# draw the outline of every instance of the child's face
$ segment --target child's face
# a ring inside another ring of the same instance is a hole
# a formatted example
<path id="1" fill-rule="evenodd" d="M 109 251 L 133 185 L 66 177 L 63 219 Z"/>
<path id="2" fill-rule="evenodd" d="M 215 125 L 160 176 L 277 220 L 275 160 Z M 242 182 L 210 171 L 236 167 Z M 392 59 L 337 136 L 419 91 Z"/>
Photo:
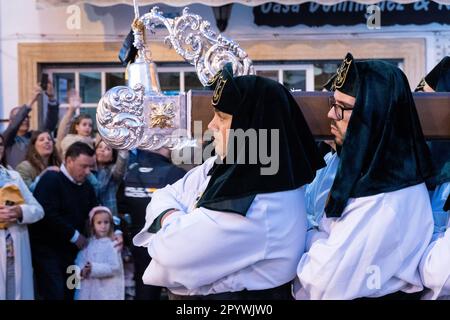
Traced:
<path id="1" fill-rule="evenodd" d="M 98 239 L 99 238 L 107 237 L 110 230 L 111 225 L 111 219 L 110 215 L 106 212 L 99 212 L 94 215 L 93 219 L 93 223 L 95 235 Z"/>
<path id="2" fill-rule="evenodd" d="M 75 126 L 76 133 L 82 136 L 90 136 L 92 132 L 92 120 L 90 119 L 85 118 L 81 120 L 80 123 Z"/>
<path id="3" fill-rule="evenodd" d="M 97 162 L 101 164 L 105 164 L 111 162 L 113 158 L 113 149 L 106 144 L 105 142 L 101 141 L 98 146 L 96 150 L 96 158 Z"/>

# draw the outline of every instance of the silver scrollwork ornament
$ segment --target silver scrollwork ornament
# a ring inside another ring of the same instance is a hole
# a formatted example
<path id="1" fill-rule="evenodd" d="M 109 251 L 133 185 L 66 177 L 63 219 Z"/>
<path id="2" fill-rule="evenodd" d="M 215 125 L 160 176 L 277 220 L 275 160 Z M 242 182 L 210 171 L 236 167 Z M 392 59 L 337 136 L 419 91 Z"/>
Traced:
<path id="1" fill-rule="evenodd" d="M 153 7 L 151 11 L 134 21 L 132 27 L 134 35 L 134 45 L 138 50 L 138 55 L 135 62 L 129 65 L 127 69 L 128 79 L 128 86 L 115 87 L 106 92 L 99 103 L 97 111 L 97 123 L 99 132 L 105 142 L 114 148 L 121 149 L 131 149 L 136 148 L 148 150 L 154 150 L 164 147 L 175 149 L 196 146 L 196 140 L 190 139 L 190 111 L 184 93 L 177 96 L 167 96 L 161 93 L 156 67 L 151 58 L 151 53 L 145 41 L 145 29 L 153 31 L 157 25 L 164 25 L 169 32 L 165 40 L 178 54 L 195 67 L 200 82 L 205 86 L 223 67 L 227 63 L 231 61 L 235 75 L 255 74 L 252 62 L 248 57 L 247 53 L 234 42 L 211 30 L 210 23 L 198 15 L 191 14 L 186 7 L 181 16 L 173 19 L 165 18 L 158 7 Z"/>
<path id="2" fill-rule="evenodd" d="M 158 7 L 153 7 L 149 13 L 143 15 L 139 20 L 148 30 L 154 30 L 157 25 L 164 25 L 170 34 L 165 38 L 165 42 L 175 49 L 178 54 L 195 67 L 200 82 L 205 86 L 223 67 L 226 63 L 231 62 L 233 66 L 233 71 L 235 75 L 244 75 L 255 74 L 253 64 L 248 55 L 238 44 L 220 34 L 216 34 L 211 28 L 210 22 L 204 19 L 200 16 L 189 12 L 189 8 L 184 8 L 181 16 L 171 19 L 164 17 Z M 139 34 L 136 44 L 139 49 L 144 39 L 139 39 Z"/>
<path id="3" fill-rule="evenodd" d="M 97 125 L 99 133 L 104 141 L 112 147 L 120 149 L 134 149 L 139 144 L 145 130 L 144 123 L 144 86 L 141 84 L 137 84 L 132 89 L 126 86 L 117 86 L 107 91 L 100 101 L 97 108 Z"/>

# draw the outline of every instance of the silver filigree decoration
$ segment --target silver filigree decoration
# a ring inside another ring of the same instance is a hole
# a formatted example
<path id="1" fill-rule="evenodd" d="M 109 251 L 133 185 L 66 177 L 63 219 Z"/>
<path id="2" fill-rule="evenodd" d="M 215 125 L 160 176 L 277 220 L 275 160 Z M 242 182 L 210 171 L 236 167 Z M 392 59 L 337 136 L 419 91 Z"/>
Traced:
<path id="1" fill-rule="evenodd" d="M 188 7 L 184 8 L 182 16 L 173 19 L 165 18 L 158 7 L 153 7 L 150 12 L 142 16 L 139 20 L 147 29 L 153 31 L 157 25 L 164 25 L 170 34 L 165 38 L 165 42 L 175 49 L 176 52 L 188 62 L 195 66 L 196 71 L 200 81 L 204 86 L 221 70 L 226 63 L 231 62 L 233 65 L 233 71 L 235 75 L 246 75 L 255 73 L 252 62 L 245 51 L 240 48 L 238 44 L 220 34 L 218 35 L 211 29 L 210 22 L 205 20 L 201 16 L 190 13 Z M 140 50 L 144 50 L 145 46 L 144 32 L 135 32 L 135 46 Z"/>
<path id="2" fill-rule="evenodd" d="M 129 77 L 128 82 L 129 87 L 121 86 L 110 89 L 100 100 L 97 111 L 97 123 L 99 132 L 105 142 L 114 148 L 121 149 L 131 149 L 136 148 L 148 150 L 154 150 L 164 147 L 172 149 L 177 149 L 196 146 L 196 140 L 191 138 L 190 127 L 191 116 L 185 95 L 167 96 L 161 93 L 155 64 L 151 60 L 151 53 L 146 43 L 145 34 L 146 29 L 153 31 L 156 26 L 162 24 L 169 31 L 169 35 L 165 38 L 165 42 L 174 48 L 176 52 L 195 67 L 199 79 L 204 86 L 230 61 L 233 65 L 233 70 L 235 75 L 255 74 L 252 62 L 245 51 L 240 48 L 238 44 L 211 30 L 210 23 L 198 15 L 192 14 L 185 8 L 182 15 L 174 19 L 165 18 L 156 6 L 150 12 L 139 18 L 137 9 L 136 16 L 132 26 L 134 34 L 134 46 L 140 51 L 135 62 L 129 65 L 128 70 Z"/>
<path id="3" fill-rule="evenodd" d="M 190 116 L 185 105 L 185 95 L 173 96 L 148 96 L 144 95 L 144 85 L 138 84 L 132 89 L 125 86 L 117 86 L 107 91 L 98 104 L 97 113 L 97 125 L 99 133 L 104 141 L 113 148 L 130 150 L 136 148 L 147 150 L 155 150 L 165 147 L 172 149 L 180 149 L 186 147 L 196 147 L 197 141 L 190 138 Z"/>
<path id="4" fill-rule="evenodd" d="M 177 96 L 166 96 L 162 95 L 157 97 L 155 96 L 148 99 L 145 103 L 144 113 L 146 129 L 141 139 L 139 146 L 140 149 L 155 150 L 164 147 L 171 149 L 180 149 L 186 147 L 196 147 L 197 141 L 190 138 L 190 114 L 186 105 L 186 98 L 184 93 Z"/>
<path id="5" fill-rule="evenodd" d="M 97 110 L 97 126 L 100 134 L 105 141 L 113 148 L 126 149 L 130 149 L 135 148 L 139 144 L 145 130 L 144 111 L 144 89 L 143 85 L 139 84 L 132 89 L 126 86 L 118 86 L 113 88 L 106 92 L 99 102 Z"/>

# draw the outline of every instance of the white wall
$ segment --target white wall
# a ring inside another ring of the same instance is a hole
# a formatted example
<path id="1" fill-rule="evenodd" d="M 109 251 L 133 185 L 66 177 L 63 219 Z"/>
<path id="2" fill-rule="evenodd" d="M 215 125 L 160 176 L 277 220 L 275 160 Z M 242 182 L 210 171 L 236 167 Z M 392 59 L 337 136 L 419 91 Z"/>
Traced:
<path id="1" fill-rule="evenodd" d="M 6 119 L 11 108 L 26 101 L 19 101 L 18 78 L 18 43 L 25 42 L 121 41 L 128 32 L 134 14 L 132 6 L 122 5 L 107 7 L 97 7 L 89 5 L 80 5 L 80 28 L 72 30 L 67 27 L 67 21 L 70 16 L 66 6 L 38 9 L 34 0 L 22 0 L 8 1 L 0 0 L 0 119 Z M 422 37 L 427 39 L 427 67 L 428 71 L 436 63 L 436 37 L 450 37 L 450 31 L 435 35 L 435 31 L 443 31 L 442 26 L 434 25 L 415 27 L 385 27 L 378 31 L 368 30 L 365 25 L 361 25 L 350 27 L 332 27 L 306 28 L 302 26 L 288 28 L 284 27 L 257 27 L 253 22 L 252 8 L 235 4 L 232 13 L 226 35 L 236 41 L 252 39 L 303 39 L 363 37 Z M 199 14 L 211 22 L 215 29 L 215 22 L 211 8 L 203 5 L 191 5 L 191 12 Z M 161 10 L 174 14 L 181 13 L 182 8 L 172 8 L 162 5 Z M 141 8 L 141 14 L 149 10 L 150 6 Z M 162 40 L 163 32 L 158 32 L 156 36 Z"/>

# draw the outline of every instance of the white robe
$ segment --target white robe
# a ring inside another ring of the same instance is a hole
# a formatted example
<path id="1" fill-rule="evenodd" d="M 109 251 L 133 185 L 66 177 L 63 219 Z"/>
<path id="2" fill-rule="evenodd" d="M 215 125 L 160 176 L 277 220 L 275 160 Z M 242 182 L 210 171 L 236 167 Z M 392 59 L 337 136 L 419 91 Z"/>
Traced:
<path id="1" fill-rule="evenodd" d="M 311 232 L 309 251 L 302 256 L 297 271 L 297 278 L 294 285 L 294 294 L 297 299 L 353 299 L 361 297 L 378 297 L 399 291 L 410 293 L 421 291 L 423 287 L 418 270 L 420 260 L 431 238 L 433 231 L 433 221 L 429 197 L 424 183 L 396 191 L 358 198 L 350 198 L 341 218 L 328 218 L 324 216 L 319 225 L 319 231 Z"/>
<path id="2" fill-rule="evenodd" d="M 36 222 L 44 217 L 44 212 L 42 207 L 33 196 L 18 173 L 9 169 L 8 171 L 13 181 L 4 184 L 7 185 L 11 183 L 17 185 L 21 192 L 26 204 L 21 205 L 23 217 L 21 222 L 16 224 L 11 225 L 8 229 L 13 240 L 15 257 L 15 297 L 16 300 L 30 300 L 34 299 L 33 273 L 29 237 L 27 225 Z M 6 299 L 6 230 L 0 230 L 0 300 Z"/>
<path id="3" fill-rule="evenodd" d="M 432 240 L 425 253 L 420 264 L 420 272 L 424 285 L 431 290 L 424 295 L 423 299 L 450 299 L 450 228 L 449 213 L 443 211 L 444 204 L 450 192 L 450 183 L 444 183 L 437 188 L 433 196 L 432 201 L 433 214 L 435 226 Z"/>
<path id="4" fill-rule="evenodd" d="M 143 276 L 143 283 L 167 287 L 171 292 L 181 295 L 205 295 L 226 292 L 240 291 L 244 289 L 259 290 L 277 287 L 294 279 L 298 262 L 304 250 L 306 227 L 306 217 L 303 187 L 290 191 L 262 194 L 256 196 L 246 216 L 231 213 L 209 210 L 202 207 L 195 208 L 196 201 L 206 187 L 210 178 L 207 174 L 216 158 L 207 159 L 204 164 L 193 169 L 177 182 L 155 192 L 147 209 L 146 224 L 142 231 L 134 238 L 134 245 L 147 247 L 152 260 Z M 162 228 L 155 234 L 147 232 L 156 217 L 169 208 L 175 208 L 179 210 L 164 220 Z"/>

